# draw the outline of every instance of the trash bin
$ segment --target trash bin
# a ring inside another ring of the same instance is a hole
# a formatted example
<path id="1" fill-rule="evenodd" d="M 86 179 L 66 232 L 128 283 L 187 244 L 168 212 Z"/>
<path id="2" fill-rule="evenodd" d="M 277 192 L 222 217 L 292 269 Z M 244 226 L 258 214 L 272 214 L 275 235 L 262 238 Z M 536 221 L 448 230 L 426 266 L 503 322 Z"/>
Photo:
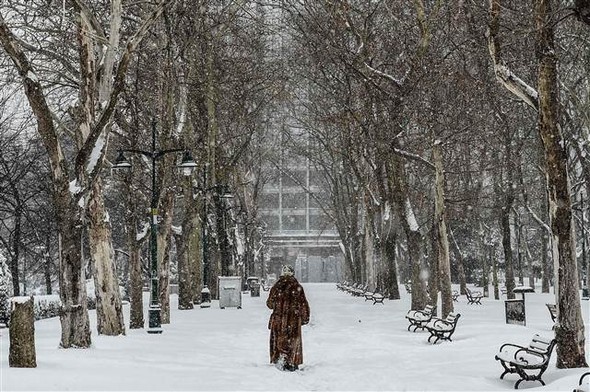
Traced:
<path id="1" fill-rule="evenodd" d="M 250 292 L 250 296 L 253 297 L 259 297 L 260 295 L 260 279 L 257 277 L 248 277 L 247 280 L 247 286 Z"/>
<path id="2" fill-rule="evenodd" d="M 205 285 L 201 291 L 201 300 L 200 307 L 203 308 L 209 308 L 211 304 L 211 294 L 209 288 Z"/>
<path id="3" fill-rule="evenodd" d="M 241 277 L 237 276 L 218 276 L 219 301 L 219 305 L 221 309 L 228 307 L 236 307 L 241 310 L 241 303 L 242 305 L 241 296 Z"/>
<path id="4" fill-rule="evenodd" d="M 250 289 L 250 296 L 253 297 L 260 297 L 260 284 L 252 284 L 251 288 Z"/>

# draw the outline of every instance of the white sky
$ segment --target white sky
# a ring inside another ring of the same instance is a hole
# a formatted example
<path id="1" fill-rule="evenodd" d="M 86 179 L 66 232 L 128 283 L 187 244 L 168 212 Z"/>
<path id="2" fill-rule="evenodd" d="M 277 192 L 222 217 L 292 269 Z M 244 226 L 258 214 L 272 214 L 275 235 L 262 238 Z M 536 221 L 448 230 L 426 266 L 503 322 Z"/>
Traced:
<path id="1" fill-rule="evenodd" d="M 503 381 L 499 379 L 502 369 L 494 357 L 501 344 L 506 342 L 527 345 L 534 333 L 552 336 L 551 321 L 545 303 L 555 303 L 553 294 L 526 294 L 527 326 L 505 325 L 504 302 L 486 298 L 482 300 L 483 305 L 468 305 L 464 295 L 455 304 L 455 311 L 462 314 L 452 342 L 442 342 L 433 346 L 427 342 L 428 332 L 408 332 L 405 315 L 409 308 L 410 298 L 404 291 L 400 301 L 385 300 L 385 305 L 375 305 L 337 290 L 334 284 L 304 284 L 311 310 L 311 323 L 303 328 L 304 365 L 301 370 L 293 373 L 280 371 L 268 363 L 268 317 L 270 313 L 264 303 L 269 292 L 262 292 L 259 298 L 243 294 L 242 309 L 230 308 L 220 309 L 216 300 L 210 309 L 176 310 L 177 296 L 172 297 L 172 323 L 164 326 L 163 335 L 148 335 L 145 330 L 127 330 L 127 336 L 119 337 L 96 336 L 95 312 L 91 312 L 93 347 L 89 349 L 57 349 L 61 333 L 58 318 L 36 321 L 37 369 L 8 368 L 8 330 L 1 329 L 0 364 L 0 391 L 297 391 L 511 391 L 518 377 L 508 374 Z M 589 369 L 556 369 L 554 352 L 550 365 L 542 379 L 548 384 L 543 388 L 539 382 L 522 382 L 519 390 L 536 391 L 572 391 L 577 385 L 580 375 Z M 583 301 L 588 360 L 590 351 L 588 333 L 589 301 Z M 126 322 L 130 318 L 126 304 Z"/>

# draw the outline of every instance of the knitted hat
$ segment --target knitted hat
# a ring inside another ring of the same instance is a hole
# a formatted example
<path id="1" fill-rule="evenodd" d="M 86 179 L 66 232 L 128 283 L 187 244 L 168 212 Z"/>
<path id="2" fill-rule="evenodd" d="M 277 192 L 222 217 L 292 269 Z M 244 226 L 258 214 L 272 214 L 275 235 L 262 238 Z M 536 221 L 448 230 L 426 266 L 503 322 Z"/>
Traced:
<path id="1" fill-rule="evenodd" d="M 294 268 L 290 265 L 284 265 L 282 268 L 281 276 L 290 276 L 294 275 Z"/>

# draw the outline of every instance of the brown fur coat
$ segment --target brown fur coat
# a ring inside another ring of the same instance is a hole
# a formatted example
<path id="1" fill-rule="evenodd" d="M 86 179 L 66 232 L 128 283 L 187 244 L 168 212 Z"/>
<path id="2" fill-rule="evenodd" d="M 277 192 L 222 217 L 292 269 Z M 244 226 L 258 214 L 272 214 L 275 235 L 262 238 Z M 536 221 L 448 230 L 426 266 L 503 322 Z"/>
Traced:
<path id="1" fill-rule="evenodd" d="M 301 326 L 309 323 L 310 313 L 309 306 L 303 289 L 294 276 L 281 276 L 277 282 L 272 286 L 266 303 L 268 308 L 273 310 L 269 320 L 270 338 L 270 359 L 271 363 L 277 363 L 283 355 L 285 365 L 298 365 L 303 363 L 302 342 Z"/>

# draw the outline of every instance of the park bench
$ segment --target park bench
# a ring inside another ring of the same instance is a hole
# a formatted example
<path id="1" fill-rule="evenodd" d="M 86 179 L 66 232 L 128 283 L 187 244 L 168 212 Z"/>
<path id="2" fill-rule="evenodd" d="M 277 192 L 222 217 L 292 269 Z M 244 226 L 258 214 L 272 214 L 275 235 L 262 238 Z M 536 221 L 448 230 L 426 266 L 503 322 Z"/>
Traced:
<path id="1" fill-rule="evenodd" d="M 557 319 L 557 309 L 555 304 L 546 304 L 546 308 L 547 307 L 551 317 L 553 323 L 555 323 Z"/>
<path id="2" fill-rule="evenodd" d="M 466 290 L 466 295 L 468 302 L 468 304 L 480 304 L 481 306 L 481 299 L 483 298 L 483 294 L 480 292 L 472 292 L 471 290 L 467 289 Z"/>
<path id="3" fill-rule="evenodd" d="M 423 330 L 428 322 L 432 319 L 432 314 L 434 310 L 434 306 L 430 305 L 426 305 L 423 310 L 410 310 L 405 317 L 409 320 L 410 324 L 408 327 L 408 332 L 412 326 L 415 329 L 411 332 L 415 332 L 419 328 Z"/>
<path id="4" fill-rule="evenodd" d="M 517 373 L 521 378 L 515 383 L 514 388 L 518 389 L 519 384 L 523 381 L 539 381 L 544 387 L 545 383 L 541 378 L 548 366 L 551 354 L 556 343 L 555 339 L 544 338 L 536 333 L 527 347 L 521 346 L 515 344 L 507 343 L 501 346 L 498 354 L 496 354 L 495 359 L 500 361 L 501 365 L 505 369 L 500 378 L 501 380 L 506 374 L 513 373 Z"/>
<path id="5" fill-rule="evenodd" d="M 452 341 L 451 338 L 455 330 L 460 314 L 449 313 L 445 319 L 434 318 L 426 324 L 425 328 L 429 331 L 431 335 L 428 339 L 428 342 L 435 344 L 440 340 L 445 340 Z M 435 338 L 433 342 L 431 342 L 431 338 Z"/>
<path id="6" fill-rule="evenodd" d="M 354 284 L 349 284 L 345 287 L 345 291 L 350 294 L 352 295 L 355 290 L 357 290 L 358 286 L 359 288 L 361 284 L 359 283 L 352 283 Z"/>
<path id="7" fill-rule="evenodd" d="M 454 302 L 458 302 L 458 297 L 459 299 L 460 294 L 457 290 L 453 290 L 452 295 L 452 296 Z"/>
<path id="8" fill-rule="evenodd" d="M 368 285 L 359 285 L 358 287 L 353 290 L 351 294 L 354 296 L 359 297 L 364 296 L 364 295 L 368 290 Z"/>
<path id="9" fill-rule="evenodd" d="M 376 293 L 378 292 L 374 293 L 373 294 L 372 298 L 373 302 L 373 306 L 374 305 L 378 303 L 384 304 L 385 295 L 380 293 Z"/>
<path id="10" fill-rule="evenodd" d="M 407 293 L 411 294 L 412 290 L 411 285 L 410 283 L 405 283 L 404 285 L 407 292 Z"/>

